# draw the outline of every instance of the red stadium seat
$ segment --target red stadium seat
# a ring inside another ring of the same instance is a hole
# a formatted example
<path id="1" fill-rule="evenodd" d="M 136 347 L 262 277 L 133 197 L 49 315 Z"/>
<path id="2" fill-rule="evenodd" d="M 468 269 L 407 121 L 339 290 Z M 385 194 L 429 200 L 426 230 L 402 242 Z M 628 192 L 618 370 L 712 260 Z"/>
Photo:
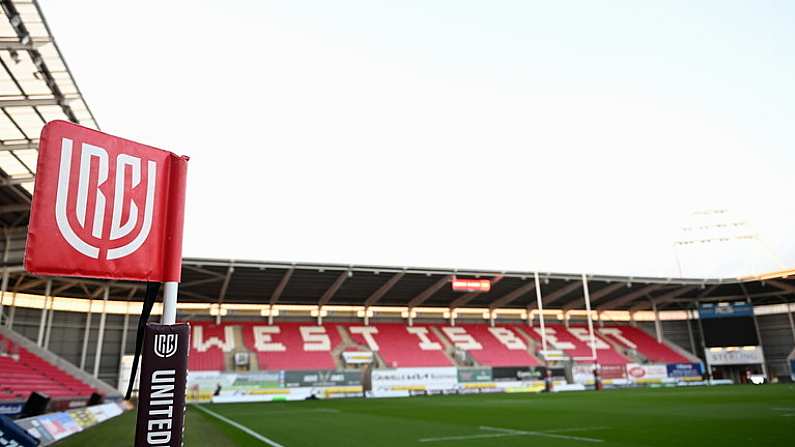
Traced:
<path id="1" fill-rule="evenodd" d="M 232 352 L 232 348 L 234 341 L 234 335 L 227 337 L 228 332 L 226 324 L 218 325 L 210 323 L 205 323 L 191 322 L 191 349 L 189 357 L 188 366 L 189 370 L 196 371 L 224 371 L 224 357 L 225 352 Z"/>
<path id="2" fill-rule="evenodd" d="M 453 346 L 466 352 L 479 365 L 499 367 L 522 366 L 537 366 L 541 364 L 522 332 L 536 341 L 535 351 L 540 350 L 540 328 L 517 325 L 462 324 L 455 326 L 421 324 L 412 326 L 400 323 L 379 323 L 368 326 L 354 323 L 337 323 L 318 325 L 311 322 L 291 322 L 269 325 L 264 322 L 233 322 L 217 325 L 207 322 L 193 322 L 189 369 L 195 371 L 222 371 L 226 369 L 225 360 L 230 353 L 246 351 L 256 356 L 260 370 L 312 370 L 337 369 L 338 363 L 333 356 L 341 353 L 342 348 L 335 351 L 343 342 L 339 330 L 346 331 L 357 346 L 345 346 L 345 351 L 366 349 L 377 353 L 387 367 L 421 367 L 450 366 L 455 364 L 446 351 L 446 346 Z M 616 345 L 634 349 L 650 362 L 667 363 L 688 363 L 688 359 L 665 344 L 660 343 L 640 329 L 629 326 L 610 326 L 603 328 L 595 328 L 597 362 L 603 365 L 623 365 L 631 362 Z M 562 351 L 576 362 L 585 364 L 593 362 L 588 331 L 584 325 L 573 325 L 567 329 L 563 324 L 546 324 L 549 349 Z"/>
<path id="3" fill-rule="evenodd" d="M 600 335 L 628 348 L 634 349 L 641 355 L 651 362 L 658 363 L 688 363 L 692 361 L 680 354 L 665 344 L 657 342 L 658 341 L 640 328 L 629 326 L 611 326 L 600 329 Z"/>
<path id="4" fill-rule="evenodd" d="M 478 364 L 486 366 L 506 367 L 511 366 L 540 366 L 540 361 L 529 352 L 526 341 L 512 328 L 502 325 L 493 327 L 483 324 L 463 324 L 451 329 L 447 327 L 440 327 L 441 331 L 446 334 L 450 333 L 448 338 L 452 344 L 467 351 Z M 468 343 L 466 335 L 471 336 L 475 343 Z M 456 343 L 455 339 L 461 340 L 461 343 Z"/>
<path id="5" fill-rule="evenodd" d="M 96 390 L 55 366 L 37 356 L 21 346 L 15 346 L 13 342 L 0 335 L 0 343 L 5 343 L 7 355 L 0 355 L 0 400 L 24 400 L 34 391 L 46 394 L 53 398 L 69 398 L 78 399 L 87 398 Z"/>
<path id="6" fill-rule="evenodd" d="M 417 325 L 410 327 L 403 324 L 384 323 L 367 326 L 351 324 L 345 326 L 350 333 L 353 340 L 361 345 L 369 347 L 372 351 L 377 352 L 388 367 L 420 367 L 449 366 L 454 365 L 444 352 L 444 347 L 428 325 Z"/>
<path id="7" fill-rule="evenodd" d="M 336 369 L 336 364 L 332 355 L 331 351 L 340 344 L 341 339 L 335 326 L 330 324 L 319 326 L 308 321 L 307 323 L 282 323 L 271 325 L 263 323 L 246 323 L 240 324 L 243 331 L 243 341 L 249 350 L 256 353 L 260 370 L 287 370 Z"/>
<path id="8" fill-rule="evenodd" d="M 548 349 L 562 351 L 578 363 L 593 363 L 592 354 L 587 327 L 581 326 L 571 326 L 569 330 L 562 324 L 546 324 Z M 597 362 L 604 365 L 621 365 L 630 363 L 630 360 L 612 348 L 595 329 L 596 350 Z M 534 325 L 533 329 L 525 327 L 525 332 L 536 340 L 540 350 L 541 334 L 541 328 Z"/>

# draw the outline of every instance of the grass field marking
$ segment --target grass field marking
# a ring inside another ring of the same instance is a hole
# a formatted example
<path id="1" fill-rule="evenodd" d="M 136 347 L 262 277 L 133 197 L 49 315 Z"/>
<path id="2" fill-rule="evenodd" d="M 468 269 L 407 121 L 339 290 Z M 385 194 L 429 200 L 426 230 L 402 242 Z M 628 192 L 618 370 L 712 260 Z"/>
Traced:
<path id="1" fill-rule="evenodd" d="M 422 438 L 417 441 L 424 443 L 429 442 L 460 441 L 477 439 L 506 437 L 519 436 L 532 436 L 547 437 L 577 441 L 597 443 L 605 442 L 601 439 L 573 436 L 561 435 L 556 433 L 605 429 L 610 428 L 601 426 L 597 427 L 588 427 L 538 431 L 527 431 L 503 428 L 484 426 L 478 428 L 484 431 L 490 431 L 496 433 L 487 433 L 427 438 Z"/>
<path id="2" fill-rule="evenodd" d="M 461 440 L 467 440 L 489 438 L 496 438 L 512 436 L 519 436 L 524 434 L 514 433 L 491 433 L 487 434 L 476 434 L 468 435 L 448 436 L 444 437 L 422 438 L 417 441 L 423 443 L 430 442 L 454 441 Z"/>
<path id="3" fill-rule="evenodd" d="M 592 427 L 575 427 L 562 429 L 548 430 L 544 430 L 543 433 L 562 433 L 571 432 L 584 431 L 605 430 L 610 429 L 610 427 L 604 426 L 594 426 Z"/>
<path id="4" fill-rule="evenodd" d="M 210 410 L 200 405 L 194 405 L 194 407 L 207 414 L 230 425 L 259 440 L 273 447 L 286 447 L 252 430 L 247 427 Z"/>
<path id="5" fill-rule="evenodd" d="M 263 415 L 267 416 L 274 415 L 297 414 L 308 413 L 318 413 L 337 414 L 341 412 L 341 410 L 335 409 L 324 409 L 321 408 L 317 409 L 303 409 L 287 410 L 265 411 L 255 410 L 257 411 L 241 411 L 229 410 L 228 413 L 232 413 L 235 415 Z"/>
<path id="6" fill-rule="evenodd" d="M 505 433 L 512 433 L 518 435 L 535 436 L 570 440 L 595 443 L 601 443 L 605 441 L 603 439 L 556 434 L 554 431 L 528 431 L 482 426 L 479 429 L 486 430 L 501 431 Z M 569 431 L 574 431 L 570 429 Z"/>
<path id="7" fill-rule="evenodd" d="M 785 414 L 781 414 L 780 416 L 785 417 L 790 417 L 795 416 L 795 408 L 773 408 L 774 411 L 785 412 L 787 412 Z"/>

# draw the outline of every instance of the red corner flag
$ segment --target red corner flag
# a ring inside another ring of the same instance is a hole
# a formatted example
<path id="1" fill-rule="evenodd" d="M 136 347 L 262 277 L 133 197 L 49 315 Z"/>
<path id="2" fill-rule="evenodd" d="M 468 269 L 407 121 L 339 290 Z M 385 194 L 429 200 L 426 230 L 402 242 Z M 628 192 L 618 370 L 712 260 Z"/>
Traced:
<path id="1" fill-rule="evenodd" d="M 181 257 L 186 175 L 188 158 L 63 121 L 52 121 L 41 132 L 37 170 L 24 263 L 28 272 L 45 275 L 90 277 L 157 282 L 178 282 L 181 274 Z"/>
<path id="2" fill-rule="evenodd" d="M 135 445 L 181 446 L 184 408 L 189 331 L 187 324 L 175 324 L 178 281 L 181 274 L 181 257 L 187 163 L 189 158 L 62 121 L 52 121 L 43 128 L 40 139 L 38 164 L 24 261 L 26 270 L 33 274 L 147 281 L 146 295 L 138 329 L 133 371 L 126 397 L 131 394 L 139 359 L 143 353 L 139 397 L 139 409 Z M 160 288 L 160 283 L 165 283 L 162 325 L 146 324 Z"/>

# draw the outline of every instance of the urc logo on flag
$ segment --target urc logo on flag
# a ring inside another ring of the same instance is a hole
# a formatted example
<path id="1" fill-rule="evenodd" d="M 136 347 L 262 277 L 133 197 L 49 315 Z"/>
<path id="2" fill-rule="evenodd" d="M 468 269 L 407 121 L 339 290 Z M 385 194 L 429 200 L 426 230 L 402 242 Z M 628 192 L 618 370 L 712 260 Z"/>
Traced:
<path id="1" fill-rule="evenodd" d="M 32 207 L 25 261 L 26 270 L 40 274 L 63 276 L 80 276 L 164 282 L 179 280 L 185 176 L 188 159 L 165 151 L 62 121 L 52 121 L 43 128 L 40 140 L 36 187 Z"/>
<path id="2" fill-rule="evenodd" d="M 95 259 L 99 259 L 100 247 L 92 244 L 78 234 L 79 228 L 86 230 L 91 227 L 91 238 L 102 240 L 105 233 L 105 217 L 108 200 L 102 190 L 102 186 L 109 182 L 109 154 L 105 149 L 83 142 L 79 163 L 79 174 L 74 176 L 75 182 L 70 174 L 73 156 L 73 140 L 63 137 L 61 143 L 58 183 L 55 207 L 56 221 L 61 234 L 74 249 L 84 255 Z M 147 240 L 152 224 L 153 203 L 157 184 L 156 180 L 157 164 L 154 160 L 147 160 L 145 199 L 141 212 L 132 194 L 141 182 L 141 158 L 121 153 L 116 156 L 116 163 L 111 224 L 108 234 L 110 241 L 122 240 L 135 229 L 140 216 L 142 223 L 138 232 L 132 240 L 121 246 L 107 249 L 106 256 L 109 260 L 118 259 L 133 253 Z M 80 225 L 77 230 L 73 228 L 67 213 L 70 191 L 76 189 L 76 203 L 74 209 L 77 221 Z M 89 208 L 88 200 L 90 195 L 94 198 L 93 225 L 86 225 L 86 215 Z M 130 192 L 129 206 L 125 223 L 121 224 L 122 216 L 125 210 L 125 198 Z M 89 183 L 93 183 L 95 187 L 94 194 L 90 194 Z M 96 183 L 92 182 L 92 171 L 97 173 Z M 127 180 L 131 180 L 131 188 L 126 190 Z M 92 169 L 92 160 L 96 160 L 96 169 Z M 132 177 L 127 177 L 128 167 Z"/>

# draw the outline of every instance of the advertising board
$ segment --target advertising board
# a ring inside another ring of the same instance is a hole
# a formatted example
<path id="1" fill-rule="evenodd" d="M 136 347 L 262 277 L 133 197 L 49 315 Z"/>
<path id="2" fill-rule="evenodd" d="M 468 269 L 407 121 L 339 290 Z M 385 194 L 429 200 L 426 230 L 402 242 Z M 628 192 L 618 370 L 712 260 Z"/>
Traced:
<path id="1" fill-rule="evenodd" d="M 703 374 L 702 366 L 698 363 L 680 363 L 678 364 L 670 364 L 666 365 L 669 378 L 690 379 L 701 379 Z"/>
<path id="2" fill-rule="evenodd" d="M 489 382 L 493 380 L 492 369 L 487 367 L 476 367 L 472 368 L 458 368 L 458 380 L 460 383 L 477 382 Z"/>
<path id="3" fill-rule="evenodd" d="M 408 390 L 423 391 L 434 390 L 455 389 L 458 384 L 458 375 L 457 368 L 453 367 L 432 367 L 428 368 L 411 368 L 377 369 L 373 370 L 371 377 L 373 390 Z"/>
<path id="4" fill-rule="evenodd" d="M 668 370 L 665 364 L 650 364 L 644 365 L 632 363 L 626 365 L 627 376 L 629 380 L 636 382 L 662 381 L 668 378 Z"/>
<path id="5" fill-rule="evenodd" d="M 344 371 L 342 372 L 330 370 L 308 370 L 304 371 L 284 371 L 283 376 L 283 387 L 335 387 L 356 386 L 361 385 L 362 373 L 355 371 Z"/>
<path id="6" fill-rule="evenodd" d="M 735 365 L 758 364 L 764 363 L 764 356 L 762 350 L 757 346 L 752 347 L 745 347 L 740 349 L 720 348 L 711 348 L 706 350 L 705 354 L 710 365 Z"/>

